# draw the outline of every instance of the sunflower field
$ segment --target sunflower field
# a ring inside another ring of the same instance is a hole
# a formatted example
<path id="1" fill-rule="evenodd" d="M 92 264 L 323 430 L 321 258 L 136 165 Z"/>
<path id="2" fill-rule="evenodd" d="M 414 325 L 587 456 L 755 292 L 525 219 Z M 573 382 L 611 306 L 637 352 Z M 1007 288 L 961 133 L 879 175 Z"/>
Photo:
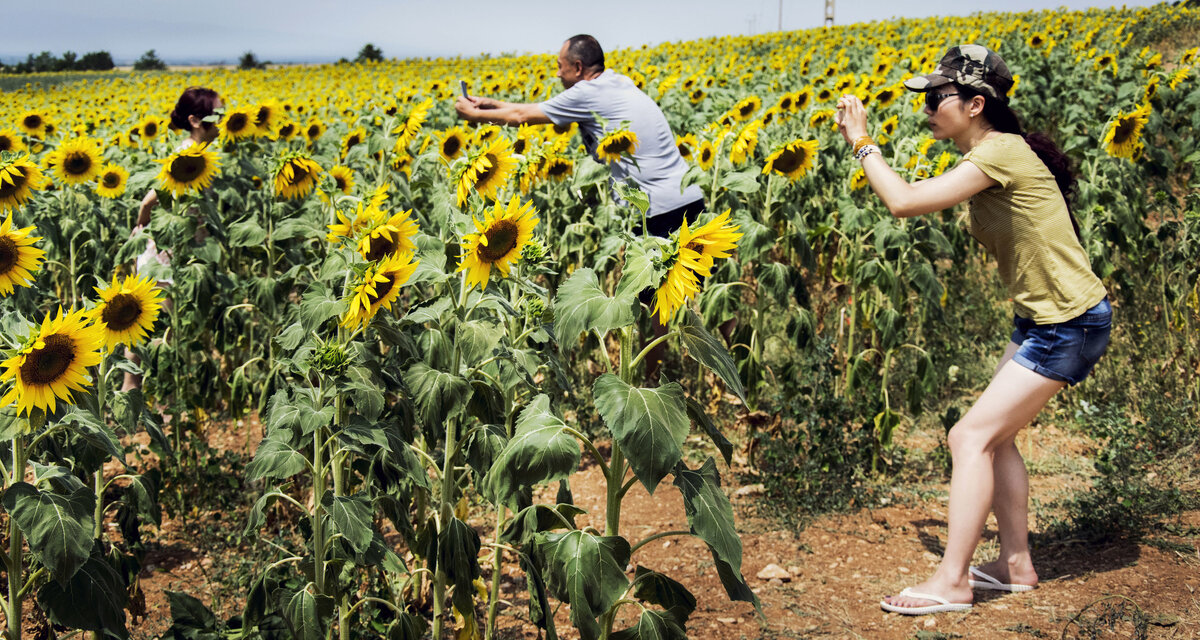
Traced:
<path id="1" fill-rule="evenodd" d="M 452 104 L 462 76 L 474 93 L 519 102 L 542 101 L 559 90 L 551 55 L 109 75 L 0 93 L 0 445 L 7 638 L 22 638 L 22 611 L 50 629 L 129 638 L 145 553 L 166 508 L 177 515 L 207 508 L 192 480 L 206 477 L 200 436 L 208 423 L 258 418 L 265 429 L 252 460 L 231 481 L 253 504 L 232 528 L 264 557 L 244 580 L 242 614 L 220 621 L 192 594 L 171 594 L 175 638 L 493 638 L 507 609 L 498 588 L 504 569 L 524 574 L 529 594 L 520 615 L 551 638 L 684 638 L 697 599 L 672 577 L 637 563 L 639 548 L 669 535 L 699 536 L 729 599 L 759 603 L 742 574 L 742 548 L 727 492 L 733 424 L 765 473 L 793 474 L 801 492 L 884 476 L 904 457 L 894 434 L 942 407 L 964 360 L 990 357 L 1006 308 L 983 251 L 960 224 L 963 208 L 907 220 L 893 219 L 873 194 L 833 124 L 837 96 L 852 92 L 864 101 L 888 162 L 912 180 L 938 175 L 960 159 L 950 144 L 929 137 L 919 95 L 904 91 L 903 79 L 930 72 L 948 46 L 975 41 L 998 51 L 1017 75 L 1012 104 L 1030 129 L 1048 131 L 1074 160 L 1080 180 L 1074 206 L 1084 247 L 1130 326 L 1127 351 L 1155 358 L 1152 365 L 1098 376 L 1087 398 L 1139 406 L 1166 395 L 1193 410 L 1200 398 L 1200 208 L 1194 167 L 1200 158 L 1200 56 L 1194 42 L 1200 11 L 1185 5 L 890 21 L 748 37 L 728 37 L 608 52 L 609 67 L 629 76 L 664 109 L 690 168 L 684 183 L 701 185 L 709 212 L 665 241 L 640 233 L 648 200 L 632 185 L 610 185 L 610 166 L 637 145 L 630 132 L 613 128 L 596 160 L 584 153 L 575 128 L 473 126 L 457 121 Z M 215 142 L 184 147 L 166 117 L 184 87 L 215 88 L 225 105 Z M 811 426 L 781 461 L 774 437 L 736 416 L 787 412 L 835 401 L 847 412 L 836 433 Z M 622 519 L 622 500 L 634 485 L 682 494 L 690 531 L 650 531 Z M 589 514 L 573 500 L 571 479 L 583 463 L 600 467 L 607 487 L 602 513 Z M 150 188 L 158 193 L 149 226 L 138 226 L 139 204 Z M 658 344 L 668 352 L 658 376 L 646 376 L 646 360 Z M 158 259 L 133 266 L 152 242 Z"/>

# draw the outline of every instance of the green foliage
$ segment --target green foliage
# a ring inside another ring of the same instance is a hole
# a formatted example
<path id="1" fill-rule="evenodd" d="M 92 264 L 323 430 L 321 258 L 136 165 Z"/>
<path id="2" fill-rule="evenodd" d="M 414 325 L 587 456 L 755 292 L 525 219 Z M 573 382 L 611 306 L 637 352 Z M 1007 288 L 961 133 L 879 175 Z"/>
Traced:
<path id="1" fill-rule="evenodd" d="M 158 58 L 154 49 L 150 49 L 142 55 L 139 59 L 134 62 L 133 67 L 134 71 L 155 71 L 166 70 L 167 66 L 165 62 Z"/>

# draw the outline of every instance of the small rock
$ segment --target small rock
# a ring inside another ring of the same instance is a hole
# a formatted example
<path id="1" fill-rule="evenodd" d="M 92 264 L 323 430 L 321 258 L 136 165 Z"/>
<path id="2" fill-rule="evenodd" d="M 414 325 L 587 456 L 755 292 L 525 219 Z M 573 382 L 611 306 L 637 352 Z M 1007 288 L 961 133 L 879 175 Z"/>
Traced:
<path id="1" fill-rule="evenodd" d="M 900 567 L 899 566 L 898 571 L 903 574 L 907 574 L 910 573 L 910 569 L 906 567 Z"/>
<path id="2" fill-rule="evenodd" d="M 769 580 L 769 584 L 779 586 L 783 584 L 782 580 L 778 578 L 772 578 Z"/>
<path id="3" fill-rule="evenodd" d="M 924 626 L 927 628 L 931 628 L 935 626 L 938 620 L 934 617 L 928 617 L 924 622 Z"/>
<path id="4" fill-rule="evenodd" d="M 776 564 L 769 564 L 756 574 L 756 577 L 761 580 L 765 580 L 778 579 L 782 581 L 790 581 L 792 576 L 789 572 Z"/>
<path id="5" fill-rule="evenodd" d="M 664 549 L 670 547 L 673 541 L 669 540 L 665 540 L 667 541 L 664 541 L 662 546 Z"/>
<path id="6" fill-rule="evenodd" d="M 734 495 L 740 497 L 762 495 L 765 491 L 765 486 L 762 484 L 753 484 L 739 487 L 734 493 Z"/>
<path id="7" fill-rule="evenodd" d="M 732 624 L 736 623 L 736 619 L 734 618 L 727 618 L 721 617 L 723 618 L 717 618 L 718 622 L 720 622 L 724 624 Z"/>
<path id="8" fill-rule="evenodd" d="M 794 576 L 799 576 L 802 572 L 801 568 L 796 565 L 792 565 L 787 568 L 788 573 Z"/>

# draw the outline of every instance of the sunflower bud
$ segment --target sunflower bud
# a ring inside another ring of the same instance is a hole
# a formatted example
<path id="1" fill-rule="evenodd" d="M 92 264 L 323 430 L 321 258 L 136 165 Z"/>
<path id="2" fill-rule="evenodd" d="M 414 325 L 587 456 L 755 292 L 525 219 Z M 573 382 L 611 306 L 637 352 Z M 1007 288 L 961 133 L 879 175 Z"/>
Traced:
<path id="1" fill-rule="evenodd" d="M 313 351 L 307 360 L 307 364 L 314 370 L 331 377 L 337 377 L 344 373 L 350 364 L 350 356 L 343 346 L 338 344 L 322 344 Z"/>
<path id="2" fill-rule="evenodd" d="M 541 321 L 546 308 L 545 302 L 542 298 L 534 296 L 528 296 L 523 299 L 526 318 L 532 322 L 537 323 Z"/>
<path id="3" fill-rule="evenodd" d="M 541 262 L 546 256 L 547 252 L 547 248 L 540 238 L 534 237 L 521 249 L 520 260 L 521 264 L 527 266 L 532 266 Z"/>

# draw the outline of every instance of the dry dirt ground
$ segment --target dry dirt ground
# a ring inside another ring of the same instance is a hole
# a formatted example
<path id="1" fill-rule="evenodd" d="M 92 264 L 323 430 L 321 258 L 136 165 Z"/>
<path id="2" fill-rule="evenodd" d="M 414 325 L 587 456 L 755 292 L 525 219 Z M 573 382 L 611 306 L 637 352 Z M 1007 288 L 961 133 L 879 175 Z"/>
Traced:
<path id="1" fill-rule="evenodd" d="M 895 504 L 817 518 L 799 532 L 782 525 L 744 468 L 727 469 L 720 463 L 723 482 L 741 476 L 743 488 L 729 487 L 744 546 L 743 573 L 763 603 L 761 619 L 749 604 L 727 600 L 704 544 L 692 537 L 673 537 L 654 542 L 636 552 L 632 562 L 661 571 L 684 584 L 696 597 L 699 606 L 687 625 L 688 637 L 721 640 L 776 638 L 919 640 L 970 638 L 1025 640 L 1036 638 L 1135 638 L 1130 605 L 1122 621 L 1111 606 L 1134 602 L 1145 615 L 1147 638 L 1200 639 L 1200 554 L 1137 544 L 1037 546 L 1036 524 L 1033 544 L 1042 584 L 1033 592 L 1021 594 L 977 593 L 976 605 L 970 612 L 913 618 L 886 613 L 878 607 L 879 598 L 921 581 L 936 565 L 946 534 L 946 483 L 927 486 L 926 498 L 898 500 Z M 141 579 L 149 615 L 131 628 L 133 639 L 158 638 L 171 624 L 165 590 L 182 591 L 199 597 L 223 618 L 239 613 L 242 603 L 236 591 L 213 581 L 236 572 L 246 551 L 233 548 L 203 548 L 180 522 L 167 519 L 158 532 Z M 1065 487 L 1083 485 L 1076 460 L 1088 443 L 1071 440 L 1052 425 L 1035 425 L 1019 442 L 1033 472 L 1032 499 L 1047 502 L 1061 495 Z M 652 497 L 639 484 L 628 494 L 622 516 L 623 533 L 634 541 L 652 533 L 687 528 L 682 498 L 666 480 Z M 537 638 L 536 630 L 524 621 L 524 580 L 515 566 L 507 565 L 500 595 L 514 605 L 501 616 L 501 638 Z M 571 481 L 576 503 L 592 515 L 580 517 L 579 526 L 603 524 L 604 484 L 599 469 L 586 463 Z M 213 447 L 244 449 L 248 430 L 252 449 L 259 439 L 260 425 L 253 419 L 241 427 L 209 428 L 205 431 Z M 997 548 L 993 521 L 976 558 L 985 561 Z M 755 576 L 770 563 L 789 571 L 789 579 L 764 580 Z M 557 614 L 560 638 L 576 638 L 564 605 Z M 1185 531 L 1200 528 L 1200 511 L 1182 516 Z M 223 514 L 231 529 L 241 528 L 242 514 Z M 492 529 L 480 517 L 478 529 L 486 542 Z M 1077 617 L 1095 633 L 1084 633 L 1073 619 Z M 1061 443 L 1043 449 L 1039 442 Z M 1183 541 L 1196 546 L 1196 537 Z"/>

